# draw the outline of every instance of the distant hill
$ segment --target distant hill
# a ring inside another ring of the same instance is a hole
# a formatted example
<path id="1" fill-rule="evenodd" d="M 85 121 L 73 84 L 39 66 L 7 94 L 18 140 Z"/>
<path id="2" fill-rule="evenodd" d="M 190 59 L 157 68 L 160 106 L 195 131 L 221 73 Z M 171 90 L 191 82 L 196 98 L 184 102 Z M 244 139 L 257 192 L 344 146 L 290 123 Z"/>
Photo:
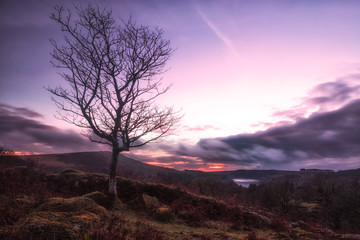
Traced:
<path id="1" fill-rule="evenodd" d="M 264 179 L 278 177 L 283 177 L 285 176 L 289 178 L 298 177 L 300 172 L 296 171 L 292 171 L 274 170 L 237 170 L 235 171 L 228 171 L 218 172 L 215 174 L 224 175 L 225 175 L 233 179 L 236 178 L 246 178 L 263 180 Z"/>
<path id="2" fill-rule="evenodd" d="M 263 181 L 269 181 L 285 179 L 307 179 L 323 173 L 319 172 L 312 172 L 308 171 L 304 172 L 296 171 L 272 170 L 242 170 L 228 171 L 206 172 L 188 170 L 182 171 L 151 165 L 132 159 L 120 154 L 117 167 L 119 176 L 127 177 L 144 180 L 155 179 L 159 177 L 163 179 L 178 178 L 174 182 L 186 179 L 188 180 L 200 177 L 205 178 L 229 179 L 242 178 L 257 179 Z M 91 173 L 109 173 L 109 169 L 111 156 L 111 152 L 107 151 L 99 151 L 97 152 L 82 152 L 58 154 L 51 154 L 24 156 L 21 158 L 31 158 L 40 165 L 53 172 L 59 172 L 64 169 L 68 168 L 72 168 Z M 360 169 L 354 169 L 352 170 L 346 170 L 330 173 L 334 175 L 349 176 L 360 176 Z M 20 163 L 15 165 L 21 165 Z"/>
<path id="3" fill-rule="evenodd" d="M 26 156 L 33 158 L 37 163 L 46 168 L 54 172 L 58 172 L 66 168 L 72 168 L 80 170 L 85 172 L 96 173 L 109 173 L 109 169 L 111 156 L 111 152 L 105 151 L 101 151 L 99 152 L 82 152 L 58 154 L 52 154 L 36 155 Z M 155 166 L 143 163 L 130 158 L 124 156 L 120 154 L 118 159 L 118 163 L 117 167 L 118 171 L 118 175 L 128 177 L 143 179 L 149 179 L 154 177 L 160 173 L 172 173 L 177 171 L 172 169 Z"/>

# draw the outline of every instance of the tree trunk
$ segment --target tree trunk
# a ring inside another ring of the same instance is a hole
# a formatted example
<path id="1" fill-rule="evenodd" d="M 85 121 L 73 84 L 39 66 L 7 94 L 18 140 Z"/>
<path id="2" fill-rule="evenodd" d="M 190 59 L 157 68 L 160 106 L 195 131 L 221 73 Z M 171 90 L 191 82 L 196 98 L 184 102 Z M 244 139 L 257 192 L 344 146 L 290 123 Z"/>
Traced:
<path id="1" fill-rule="evenodd" d="M 116 177 L 117 164 L 119 153 L 120 152 L 116 149 L 113 149 L 112 153 L 110 169 L 109 180 L 109 193 L 114 199 L 118 198 L 117 194 L 117 190 Z"/>

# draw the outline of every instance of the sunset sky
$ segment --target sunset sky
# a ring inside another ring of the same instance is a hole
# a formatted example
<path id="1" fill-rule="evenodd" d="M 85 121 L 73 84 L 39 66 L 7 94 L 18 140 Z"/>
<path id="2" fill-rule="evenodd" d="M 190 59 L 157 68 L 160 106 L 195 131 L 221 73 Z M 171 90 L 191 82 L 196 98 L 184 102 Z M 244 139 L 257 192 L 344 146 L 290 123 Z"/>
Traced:
<path id="1" fill-rule="evenodd" d="M 220 170 L 249 169 L 285 169 L 296 170 L 303 168 L 347 169 L 360 168 L 360 0 L 238 0 L 208 1 L 192 0 L 176 1 L 154 0 L 103 0 L 90 2 L 112 9 L 115 16 L 126 19 L 130 16 L 139 24 L 161 27 L 176 51 L 166 66 L 170 69 L 162 76 L 164 86 L 173 84 L 169 92 L 157 100 L 160 105 L 172 105 L 185 114 L 176 135 L 127 154 L 131 157 L 152 164 L 179 169 Z M 53 49 L 48 39 L 53 38 L 61 42 L 62 36 L 58 25 L 50 20 L 49 16 L 57 3 L 73 9 L 73 1 L 23 0 L 1 0 L 0 8 L 0 145 L 5 145 L 18 152 L 29 153 L 58 153 L 80 151 L 107 150 L 106 146 L 100 146 L 90 142 L 79 134 L 79 129 L 54 117 L 57 109 L 45 87 L 67 86 L 58 74 L 59 70 L 51 65 L 49 52 Z"/>

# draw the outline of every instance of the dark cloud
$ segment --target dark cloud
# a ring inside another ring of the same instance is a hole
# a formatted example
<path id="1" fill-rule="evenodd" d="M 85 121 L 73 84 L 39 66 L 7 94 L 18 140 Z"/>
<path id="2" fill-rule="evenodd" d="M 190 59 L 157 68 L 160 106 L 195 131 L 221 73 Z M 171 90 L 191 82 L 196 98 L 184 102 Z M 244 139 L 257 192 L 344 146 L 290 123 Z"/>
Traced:
<path id="1" fill-rule="evenodd" d="M 273 128 L 263 132 L 251 135 L 240 135 L 222 139 L 220 140 L 238 151 L 242 151 L 252 149 L 258 146 L 267 149 L 272 149 L 281 151 L 286 157 L 283 161 L 289 161 L 299 159 L 305 157 L 309 158 L 344 157 L 349 157 L 360 156 L 360 128 L 358 127 L 360 123 L 360 100 L 356 100 L 350 104 L 338 110 L 325 113 L 316 114 L 295 124 L 286 126 Z M 267 160 L 260 157 L 259 160 Z"/>
<path id="2" fill-rule="evenodd" d="M 253 163 L 253 161 L 246 158 L 244 154 L 238 151 L 222 141 L 221 139 L 202 139 L 195 145 L 191 145 L 179 144 L 175 146 L 171 145 L 163 145 L 161 149 L 176 156 L 199 159 L 205 164 L 208 163 L 217 163 L 236 164 L 240 166 L 251 166 Z"/>
<path id="3" fill-rule="evenodd" d="M 44 124 L 40 121 L 34 119 L 42 116 L 38 113 L 29 109 L 16 107 L 0 103 L 0 144 L 5 145 L 13 149 L 14 151 L 25 152 L 52 153 L 57 152 L 67 152 L 103 149 L 103 147 L 93 143 L 78 133 L 70 130 L 65 131 L 49 125 Z"/>
<path id="4" fill-rule="evenodd" d="M 197 157 L 208 163 L 218 163 L 235 164 L 240 167 L 261 168 L 292 168 L 295 166 L 317 166 L 325 168 L 329 167 L 328 162 L 332 162 L 331 168 L 343 168 L 347 166 L 343 164 L 350 161 L 353 167 L 360 166 L 360 100 L 355 100 L 344 107 L 334 111 L 314 114 L 309 118 L 301 120 L 294 124 L 271 128 L 265 131 L 252 134 L 242 134 L 228 137 L 212 139 L 202 139 L 194 146 L 179 145 L 176 147 L 163 147 L 163 149 L 176 155 Z"/>
<path id="5" fill-rule="evenodd" d="M 359 96 L 360 90 L 360 74 L 353 74 L 355 75 L 350 75 L 332 82 L 328 82 L 320 84 L 313 88 L 309 94 L 310 96 L 306 101 L 314 104 L 337 104 L 335 105 L 341 104 L 349 100 L 353 100 L 355 98 Z"/>
<path id="6" fill-rule="evenodd" d="M 354 100 L 359 98 L 360 94 L 360 74 L 350 74 L 346 76 L 339 78 L 334 81 L 322 83 L 317 85 L 309 91 L 308 96 L 304 97 L 301 104 L 285 110 L 276 111 L 273 116 L 279 117 L 294 121 L 298 121 L 302 119 L 307 117 L 309 113 L 316 112 L 326 112 L 338 109 L 344 106 Z"/>
<path id="7" fill-rule="evenodd" d="M 42 117 L 42 115 L 36 112 L 26 108 L 19 107 L 15 107 L 5 104 L 0 103 L 0 114 L 1 116 L 12 115 L 19 115 L 25 117 L 34 118 L 38 117 Z"/>

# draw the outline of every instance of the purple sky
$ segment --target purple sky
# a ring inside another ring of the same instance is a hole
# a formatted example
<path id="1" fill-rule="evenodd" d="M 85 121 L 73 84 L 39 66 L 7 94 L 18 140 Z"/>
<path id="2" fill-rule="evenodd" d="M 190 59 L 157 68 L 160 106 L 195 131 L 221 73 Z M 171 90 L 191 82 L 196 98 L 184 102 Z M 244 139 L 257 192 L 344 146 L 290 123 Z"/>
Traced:
<path id="1" fill-rule="evenodd" d="M 136 159 L 155 164 L 179 169 L 226 170 L 243 168 L 278 169 L 319 168 L 343 169 L 360 167 L 360 135 L 357 129 L 360 122 L 359 102 L 360 90 L 360 1 L 355 0 L 297 1 L 291 0 L 195 1 L 125 1 L 105 0 L 97 3 L 113 9 L 114 14 L 126 19 L 131 15 L 140 24 L 162 27 L 176 52 L 168 64 L 169 70 L 162 76 L 164 85 L 174 84 L 170 91 L 159 99 L 159 103 L 173 105 L 185 114 L 177 135 L 170 137 L 159 144 L 153 144 L 128 154 Z M 50 65 L 51 38 L 61 41 L 62 35 L 58 26 L 48 18 L 55 5 L 60 4 L 73 8 L 72 1 L 22 0 L 1 0 L 0 8 L 0 143 L 20 152 L 52 153 L 106 149 L 82 138 L 79 129 L 55 118 L 56 108 L 45 88 L 64 84 L 56 69 Z"/>

